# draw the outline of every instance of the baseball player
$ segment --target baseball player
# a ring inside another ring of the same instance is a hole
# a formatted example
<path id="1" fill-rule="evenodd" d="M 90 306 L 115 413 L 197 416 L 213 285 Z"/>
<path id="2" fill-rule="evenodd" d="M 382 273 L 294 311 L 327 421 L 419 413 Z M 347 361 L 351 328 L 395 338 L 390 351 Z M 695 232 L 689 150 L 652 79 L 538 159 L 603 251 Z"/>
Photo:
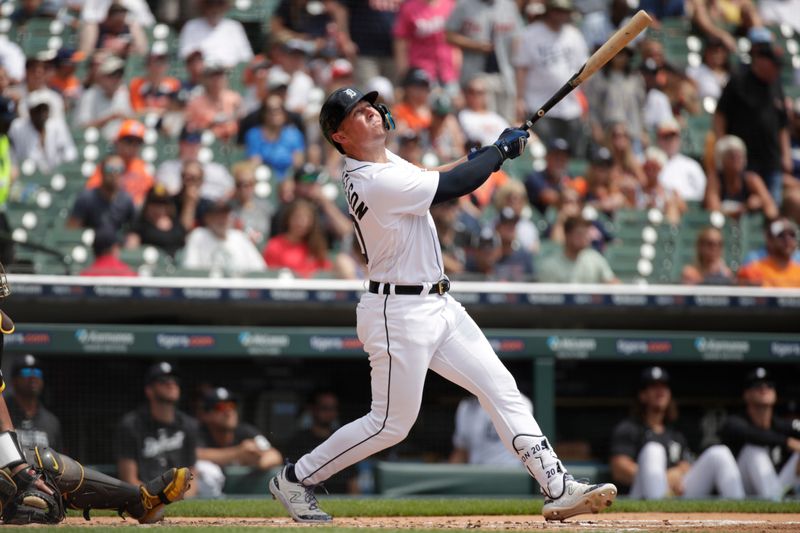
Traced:
<path id="1" fill-rule="evenodd" d="M 478 149 L 468 157 L 434 170 L 418 168 L 385 149 L 387 134 L 394 122 L 386 106 L 375 103 L 378 92 L 363 93 L 349 86 L 330 93 L 322 108 L 319 120 L 324 137 L 346 158 L 341 182 L 369 275 L 368 289 L 357 306 L 357 334 L 370 358 L 372 401 L 370 413 L 344 426 L 294 464 L 288 464 L 268 483 L 271 492 L 298 522 L 326 522 L 332 518 L 318 507 L 313 487 L 352 464 L 405 439 L 419 412 L 426 373 L 430 369 L 473 393 L 489 413 L 505 446 L 517 455 L 540 486 L 545 496 L 544 518 L 562 520 L 579 513 L 596 512 L 612 503 L 617 491 L 612 484 L 590 485 L 578 482 L 569 475 L 536 422 L 510 374 L 498 358 L 482 332 L 460 304 L 447 294 L 451 286 L 445 275 L 435 226 L 429 211 L 431 205 L 461 197 L 477 189 L 506 160 L 522 154 L 529 134 L 524 129 L 506 129 L 494 144 Z"/>
<path id="2" fill-rule="evenodd" d="M 66 507 L 83 510 L 84 517 L 88 520 L 90 509 L 112 509 L 132 517 L 142 523 L 155 523 L 163 518 L 164 506 L 182 498 L 189 486 L 191 475 L 187 468 L 172 468 L 145 484 L 138 486 L 132 485 L 85 467 L 75 460 L 48 447 L 36 446 L 21 448 L 4 399 L 0 394 L 0 515 L 5 524 L 45 523 L 54 524 L 64 520 Z M 0 360 L 2 356 L 4 336 L 14 332 L 14 323 L 4 311 L 0 310 Z M 10 291 L 2 264 L 0 264 L 0 299 L 6 298 Z M 0 371 L 0 393 L 6 388 Z"/>
<path id="3" fill-rule="evenodd" d="M 644 369 L 641 375 L 638 394 L 637 415 L 618 424 L 613 433 L 611 447 L 611 469 L 613 480 L 631 487 L 630 496 L 634 498 L 659 499 L 667 497 L 670 493 L 688 498 L 697 498 L 710 495 L 715 488 L 722 497 L 729 499 L 743 499 L 744 495 L 742 480 L 730 449 L 723 445 L 714 445 L 705 450 L 695 462 L 691 462 L 692 457 L 683 434 L 669 424 L 677 417 L 669 385 L 669 375 L 662 367 L 654 366 Z"/>
<path id="4" fill-rule="evenodd" d="M 779 501 L 791 488 L 800 489 L 800 418 L 787 419 L 776 417 L 774 412 L 777 396 L 775 385 L 768 373 L 763 367 L 758 367 L 748 373 L 743 394 L 745 405 L 745 412 L 739 415 L 733 415 L 727 418 L 721 431 L 722 438 L 731 448 L 737 457 L 746 492 L 761 498 Z"/>

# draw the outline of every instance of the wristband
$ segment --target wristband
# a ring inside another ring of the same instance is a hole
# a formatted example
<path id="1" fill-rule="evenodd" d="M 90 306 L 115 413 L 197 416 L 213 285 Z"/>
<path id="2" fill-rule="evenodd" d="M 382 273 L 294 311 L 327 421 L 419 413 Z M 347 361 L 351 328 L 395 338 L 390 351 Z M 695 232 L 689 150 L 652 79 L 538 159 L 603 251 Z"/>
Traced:
<path id="1" fill-rule="evenodd" d="M 12 431 L 0 432 L 0 468 L 7 468 L 12 469 L 17 466 L 26 462 L 20 446 L 16 432 Z"/>

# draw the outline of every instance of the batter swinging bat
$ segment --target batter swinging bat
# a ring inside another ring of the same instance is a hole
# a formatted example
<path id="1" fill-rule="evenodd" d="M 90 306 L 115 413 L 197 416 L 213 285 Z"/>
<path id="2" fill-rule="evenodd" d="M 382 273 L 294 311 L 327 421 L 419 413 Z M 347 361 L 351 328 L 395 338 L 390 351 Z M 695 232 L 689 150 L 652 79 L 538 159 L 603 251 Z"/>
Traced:
<path id="1" fill-rule="evenodd" d="M 585 63 L 577 73 L 566 83 L 520 128 L 529 130 L 533 124 L 562 99 L 574 89 L 601 68 L 647 27 L 652 23 L 652 18 L 644 11 L 640 9 L 627 24 L 612 35 Z"/>

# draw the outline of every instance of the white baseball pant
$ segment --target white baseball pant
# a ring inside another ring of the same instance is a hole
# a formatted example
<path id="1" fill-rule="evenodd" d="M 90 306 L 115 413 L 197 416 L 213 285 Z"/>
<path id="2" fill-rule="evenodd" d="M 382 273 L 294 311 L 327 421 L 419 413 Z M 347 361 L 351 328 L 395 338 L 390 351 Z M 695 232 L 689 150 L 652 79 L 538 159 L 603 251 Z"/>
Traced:
<path id="1" fill-rule="evenodd" d="M 563 467 L 549 448 L 513 377 L 496 355 L 486 337 L 460 304 L 449 295 L 402 296 L 365 293 L 357 308 L 357 333 L 369 355 L 371 370 L 372 404 L 368 414 L 340 428 L 327 440 L 297 461 L 295 471 L 298 480 L 307 485 L 320 483 L 337 472 L 375 453 L 400 442 L 405 438 L 417 418 L 421 403 L 426 373 L 430 369 L 474 394 L 489 414 L 502 441 L 509 450 L 518 455 L 541 485 L 548 487 L 559 496 L 563 491 L 563 475 L 554 481 L 544 473 L 543 465 L 562 474 Z"/>
<path id="2" fill-rule="evenodd" d="M 715 487 L 722 497 L 728 499 L 744 499 L 744 490 L 741 477 L 734 458 L 729 448 L 723 445 L 714 445 L 705 450 L 691 466 L 683 478 L 684 498 L 697 498 L 710 495 Z M 631 498 L 660 499 L 667 497 L 669 488 L 667 478 L 667 453 L 663 445 L 656 442 L 649 442 L 641 449 L 637 459 L 638 471 L 631 489 Z"/>
<path id="3" fill-rule="evenodd" d="M 800 486 L 800 475 L 798 475 L 798 461 L 800 457 L 800 453 L 796 452 L 791 455 L 789 459 L 778 474 L 769 456 L 769 448 L 765 446 L 745 445 L 740 451 L 738 457 L 738 464 L 747 494 L 757 496 L 761 498 L 779 501 L 790 488 Z"/>

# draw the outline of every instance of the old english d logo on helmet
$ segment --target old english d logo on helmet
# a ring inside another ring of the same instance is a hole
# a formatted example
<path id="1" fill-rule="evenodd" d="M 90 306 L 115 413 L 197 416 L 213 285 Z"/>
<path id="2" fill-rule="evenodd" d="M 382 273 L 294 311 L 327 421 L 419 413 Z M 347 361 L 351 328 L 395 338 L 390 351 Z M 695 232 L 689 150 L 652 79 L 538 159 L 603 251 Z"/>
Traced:
<path id="1" fill-rule="evenodd" d="M 347 115 L 360 101 L 365 100 L 373 106 L 378 96 L 377 90 L 365 94 L 353 87 L 345 87 L 336 90 L 329 95 L 322 107 L 319 118 L 320 126 L 323 134 L 327 141 L 333 145 L 340 153 L 344 153 L 342 147 L 332 139 L 332 134 L 336 132 L 344 119 Z"/>

